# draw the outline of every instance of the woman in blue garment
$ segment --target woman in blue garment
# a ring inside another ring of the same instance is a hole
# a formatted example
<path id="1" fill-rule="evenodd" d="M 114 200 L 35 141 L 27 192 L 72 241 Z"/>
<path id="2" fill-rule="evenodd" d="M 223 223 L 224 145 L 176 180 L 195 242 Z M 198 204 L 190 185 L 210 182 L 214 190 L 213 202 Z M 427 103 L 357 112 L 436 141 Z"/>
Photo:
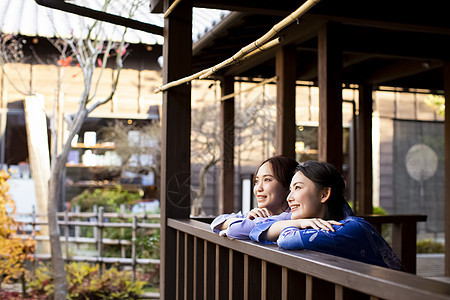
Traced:
<path id="1" fill-rule="evenodd" d="M 290 184 L 290 192 L 287 198 L 292 213 L 289 220 L 279 220 L 268 218 L 254 227 L 250 234 L 250 239 L 263 243 L 277 243 L 279 247 L 290 250 L 307 249 L 326 253 L 371 264 L 398 270 L 403 270 L 402 263 L 389 245 L 381 236 L 372 225 L 361 218 L 355 217 L 343 195 L 345 184 L 341 175 L 337 169 L 329 163 L 316 161 L 308 161 L 298 166 Z"/>
<path id="2" fill-rule="evenodd" d="M 244 214 L 240 213 L 225 214 L 217 216 L 211 224 L 211 229 L 215 232 L 233 239 L 249 239 L 249 234 L 256 223 L 268 217 L 283 220 L 289 217 L 289 206 L 286 200 L 289 190 L 289 185 L 298 163 L 294 160 L 284 155 L 278 155 L 263 161 L 256 171 L 254 177 L 254 186 L 253 190 L 259 206 Z"/>

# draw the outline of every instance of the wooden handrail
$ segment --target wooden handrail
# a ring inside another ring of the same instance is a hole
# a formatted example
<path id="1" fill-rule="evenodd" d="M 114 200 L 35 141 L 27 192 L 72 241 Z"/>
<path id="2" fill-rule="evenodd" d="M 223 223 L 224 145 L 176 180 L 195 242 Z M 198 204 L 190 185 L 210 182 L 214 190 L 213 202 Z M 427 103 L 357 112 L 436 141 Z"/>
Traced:
<path id="1" fill-rule="evenodd" d="M 409 273 L 392 270 L 317 252 L 305 250 L 297 251 L 287 251 L 280 249 L 275 245 L 263 245 L 249 241 L 233 240 L 219 236 L 211 231 L 208 224 L 188 219 L 180 220 L 168 218 L 167 225 L 178 232 L 179 240 L 179 252 L 181 256 L 189 254 L 186 258 L 177 258 L 189 263 L 191 255 L 197 255 L 188 248 L 190 244 L 196 245 L 197 240 L 205 240 L 204 249 L 215 243 L 216 260 L 204 260 L 209 264 L 214 263 L 216 267 L 220 268 L 220 259 L 217 253 L 229 253 L 219 249 L 228 249 L 232 258 L 232 252 L 238 253 L 261 260 L 261 278 L 270 282 L 269 273 L 265 271 L 273 265 L 283 268 L 280 274 L 286 274 L 275 280 L 281 281 L 281 277 L 285 278 L 288 270 L 306 275 L 306 286 L 317 279 L 325 281 L 333 284 L 335 289 L 332 293 L 346 289 L 351 290 L 375 297 L 386 299 L 450 299 L 450 284 L 419 277 Z M 179 267 L 185 267 L 184 271 L 180 269 L 176 274 L 187 274 L 186 263 L 178 263 Z M 237 274 L 232 273 L 229 282 Z M 232 264 L 227 261 L 227 268 Z M 209 269 L 208 265 L 201 271 Z M 178 287 L 184 285 L 177 282 Z M 208 286 L 205 290 L 213 288 Z M 216 275 L 221 273 L 216 270 Z M 198 275 L 193 274 L 194 278 Z M 193 236 L 194 242 L 191 241 Z"/>
<path id="2" fill-rule="evenodd" d="M 415 223 L 419 222 L 423 222 L 427 220 L 427 216 L 425 215 L 421 215 L 417 214 L 413 215 L 401 214 L 390 214 L 386 215 L 368 214 L 370 215 L 366 215 L 360 216 L 372 224 L 380 224 L 393 223 L 391 224 L 406 223 L 415 222 Z"/>

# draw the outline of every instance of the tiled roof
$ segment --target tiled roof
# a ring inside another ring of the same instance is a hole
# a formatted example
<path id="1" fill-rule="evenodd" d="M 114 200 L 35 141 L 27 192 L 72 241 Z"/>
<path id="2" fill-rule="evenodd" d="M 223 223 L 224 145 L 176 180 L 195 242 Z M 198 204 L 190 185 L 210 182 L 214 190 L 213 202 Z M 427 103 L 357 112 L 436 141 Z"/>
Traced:
<path id="1" fill-rule="evenodd" d="M 83 37 L 86 33 L 87 25 L 92 23 L 95 20 L 58 10 L 49 8 L 39 5 L 33 0 L 0 0 L 0 31 L 4 33 L 13 34 L 18 34 L 27 36 L 56 37 L 69 38 L 73 36 L 78 37 Z M 205 33 L 226 16 L 230 12 L 217 10 L 194 8 L 193 17 L 193 41 L 197 40 Z M 138 30 L 128 29 L 125 38 L 126 42 L 132 43 L 153 44 L 163 44 L 163 37 Z M 149 0 L 146 0 L 138 9 L 132 19 L 163 27 L 163 14 L 153 14 L 149 12 Z M 113 0 L 107 11 L 110 13 L 128 17 L 129 5 L 131 1 Z M 121 35 L 124 27 L 113 25 L 108 23 L 104 23 L 104 32 L 110 36 L 116 41 L 121 40 Z M 100 10 L 105 0 L 76 0 L 69 3 L 84 6 L 89 3 L 89 8 Z"/>

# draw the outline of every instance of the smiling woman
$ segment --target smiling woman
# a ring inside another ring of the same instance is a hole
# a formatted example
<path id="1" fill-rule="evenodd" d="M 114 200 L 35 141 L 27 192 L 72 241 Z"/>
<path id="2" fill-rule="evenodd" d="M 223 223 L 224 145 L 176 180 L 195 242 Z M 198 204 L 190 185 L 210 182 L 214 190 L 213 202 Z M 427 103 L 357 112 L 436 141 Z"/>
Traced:
<path id="1" fill-rule="evenodd" d="M 334 166 L 326 162 L 308 161 L 299 165 L 291 181 L 290 192 L 287 198 L 291 211 L 284 220 L 272 218 L 267 218 L 254 226 L 249 235 L 252 240 L 264 243 L 277 243 L 281 248 L 291 250 L 308 249 L 398 270 L 404 269 L 400 260 L 389 245 L 371 225 L 361 218 L 354 217 L 351 209 L 348 205 L 343 195 L 345 184 L 341 175 Z"/>
<path id="2" fill-rule="evenodd" d="M 238 239 L 249 239 L 249 234 L 257 222 L 259 222 L 263 219 L 269 217 L 282 220 L 288 215 L 289 207 L 286 198 L 288 194 L 289 184 L 298 164 L 296 161 L 286 156 L 281 155 L 272 157 L 262 162 L 255 173 L 253 190 L 258 202 L 258 206 L 246 214 L 242 214 L 241 212 L 221 215 L 215 218 L 211 224 L 211 229 L 220 235 Z"/>

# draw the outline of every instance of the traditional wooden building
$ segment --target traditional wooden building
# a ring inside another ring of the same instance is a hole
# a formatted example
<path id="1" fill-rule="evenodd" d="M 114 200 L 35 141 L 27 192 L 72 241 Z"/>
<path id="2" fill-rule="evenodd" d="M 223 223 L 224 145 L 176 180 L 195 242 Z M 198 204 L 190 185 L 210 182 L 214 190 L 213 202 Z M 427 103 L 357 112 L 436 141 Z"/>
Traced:
<path id="1" fill-rule="evenodd" d="M 359 89 L 359 104 L 357 146 L 357 175 L 360 181 L 358 192 L 359 214 L 370 214 L 372 206 L 372 144 L 371 133 L 373 90 L 376 85 L 439 90 L 449 97 L 450 69 L 447 46 L 449 42 L 450 27 L 443 2 L 433 1 L 424 7 L 398 1 L 381 1 L 373 3 L 350 0 L 335 2 L 323 0 L 295 1 L 185 1 L 152 0 L 150 6 L 152 13 L 164 13 L 163 86 L 159 89 L 163 94 L 163 123 L 161 238 L 161 298 L 166 299 L 292 299 L 298 297 L 304 299 L 450 299 L 450 284 L 418 277 L 413 274 L 389 270 L 314 252 L 290 252 L 242 241 L 231 241 L 211 233 L 207 224 L 190 218 L 190 152 L 191 94 L 190 79 L 205 77 L 221 79 L 223 96 L 233 94 L 235 76 L 271 78 L 277 76 L 277 153 L 294 157 L 295 133 L 295 84 L 297 80 L 312 80 L 318 83 L 320 104 L 318 158 L 340 167 L 343 161 L 342 146 L 342 90 L 344 84 L 356 84 Z M 227 200 L 233 193 L 234 104 L 232 96 L 221 102 L 222 149 L 220 195 L 220 213 L 233 210 L 232 201 Z M 230 10 L 234 12 L 206 38 L 193 45 L 191 35 L 193 6 Z M 411 246 L 405 240 L 415 233 L 416 219 L 405 216 L 399 219 L 390 218 L 380 221 L 396 223 L 394 246 L 403 260 L 410 260 Z M 448 206 L 450 194 L 449 122 L 445 122 L 446 272 L 450 276 L 450 211 Z M 415 272 L 413 263 L 407 271 Z"/>
<path id="2" fill-rule="evenodd" d="M 342 84 L 358 84 L 360 100 L 357 147 L 357 172 L 360 182 L 358 194 L 360 214 L 370 213 L 372 204 L 372 160 L 371 121 L 374 84 L 445 91 L 446 54 L 435 48 L 431 49 L 424 45 L 445 44 L 449 24 L 444 21 L 445 17 L 430 7 L 418 9 L 397 2 L 379 3 L 373 6 L 354 1 L 334 2 L 320 1 L 263 3 L 198 2 L 179 1 L 174 4 L 166 1 L 152 1 L 151 6 L 154 12 L 166 12 L 163 78 L 167 88 L 163 88 L 165 109 L 163 117 L 165 137 L 163 190 L 166 190 L 163 213 L 164 243 L 162 250 L 167 262 L 162 274 L 163 286 L 170 284 L 168 280 L 173 272 L 179 274 L 177 291 L 163 288 L 162 294 L 169 298 L 176 295 L 189 298 L 203 287 L 206 295 L 215 287 L 216 297 L 221 298 L 224 293 L 231 297 L 236 293 L 242 296 L 238 281 L 241 268 L 237 262 L 244 258 L 244 299 L 252 287 L 251 271 L 253 256 L 265 255 L 257 249 L 251 254 L 240 247 L 240 242 L 228 243 L 206 235 L 195 222 L 178 220 L 189 217 L 189 199 L 188 195 L 189 177 L 189 113 L 189 86 L 184 84 L 171 86 L 170 82 L 196 74 L 203 77 L 202 69 L 216 67 L 206 75 L 221 78 L 224 95 L 231 94 L 235 75 L 269 78 L 277 75 L 277 153 L 294 156 L 295 132 L 295 80 L 316 80 L 319 87 L 320 110 L 319 125 L 319 158 L 342 167 Z M 190 27 L 192 6 L 212 7 L 235 11 L 221 28 L 211 33 L 211 38 L 192 46 L 186 27 Z M 223 158 L 222 163 L 222 211 L 231 211 L 232 207 L 226 199 L 232 189 L 233 133 L 233 98 L 222 101 Z M 257 267 L 261 280 L 255 279 L 261 290 L 261 298 L 269 297 L 273 292 L 288 297 L 290 289 L 290 267 L 270 259 L 266 257 Z M 279 44 L 243 60 L 243 56 L 264 47 L 259 38 L 268 36 L 272 39 L 283 37 Z M 304 268 L 300 268 L 306 276 L 306 298 L 316 296 L 316 285 Z M 369 292 L 370 286 L 355 289 L 379 298 L 396 298 L 393 294 L 383 294 L 388 288 L 379 293 Z M 335 284 L 334 294 L 337 299 L 345 296 L 345 291 L 350 285 Z M 269 284 L 277 271 L 282 279 L 279 285 L 287 288 L 280 291 Z M 205 253 L 204 274 L 199 267 L 201 247 Z M 215 286 L 209 284 L 211 270 L 215 275 Z M 172 256 L 179 258 L 172 267 L 168 262 Z M 428 288 L 435 284 L 426 281 L 422 286 Z M 223 290 L 220 283 L 228 283 Z M 372 287 L 378 279 L 373 278 Z M 243 257 L 236 253 L 245 252 Z M 291 262 L 297 266 L 301 262 Z M 324 281 L 334 282 L 328 278 Z"/>

